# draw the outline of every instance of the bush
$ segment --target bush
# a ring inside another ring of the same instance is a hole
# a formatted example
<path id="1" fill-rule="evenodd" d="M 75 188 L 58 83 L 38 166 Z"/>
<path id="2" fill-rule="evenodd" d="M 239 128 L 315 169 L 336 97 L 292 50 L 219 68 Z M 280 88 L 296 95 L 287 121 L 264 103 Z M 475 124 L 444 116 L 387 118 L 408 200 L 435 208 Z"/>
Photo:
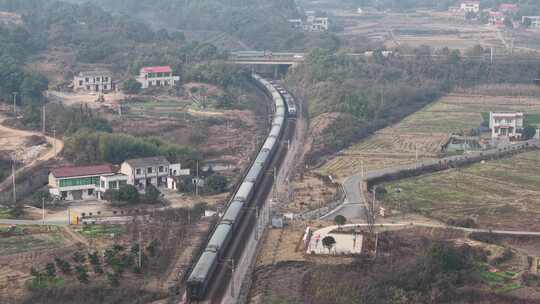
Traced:
<path id="1" fill-rule="evenodd" d="M 151 185 L 148 185 L 145 190 L 145 194 L 144 198 L 146 203 L 155 204 L 153 203 L 158 203 L 161 195 L 161 193 L 155 186 Z"/>
<path id="2" fill-rule="evenodd" d="M 118 200 L 126 202 L 133 205 L 139 203 L 140 198 L 138 190 L 132 185 L 125 185 L 121 186 L 118 192 Z"/>
<path id="3" fill-rule="evenodd" d="M 137 81 L 133 78 L 130 78 L 123 83 L 123 91 L 127 94 L 139 94 L 142 88 L 142 84 Z"/>

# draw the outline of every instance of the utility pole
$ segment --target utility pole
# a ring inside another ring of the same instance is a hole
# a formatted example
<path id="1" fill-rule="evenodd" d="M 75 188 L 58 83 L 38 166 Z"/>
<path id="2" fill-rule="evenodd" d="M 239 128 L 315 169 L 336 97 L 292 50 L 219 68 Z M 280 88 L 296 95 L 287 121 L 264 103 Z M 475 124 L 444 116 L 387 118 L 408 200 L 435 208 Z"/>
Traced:
<path id="1" fill-rule="evenodd" d="M 18 94 L 18 92 L 14 92 L 12 93 L 13 95 L 13 112 L 16 118 L 16 98 Z"/>
<path id="2" fill-rule="evenodd" d="M 44 207 L 45 203 L 45 199 L 46 198 L 42 197 L 42 224 L 45 225 L 45 211 Z"/>
<path id="3" fill-rule="evenodd" d="M 54 155 L 54 159 L 56 159 L 57 154 L 56 137 L 56 129 L 54 126 L 53 131 L 53 139 Z"/>
<path id="4" fill-rule="evenodd" d="M 415 143 L 415 165 L 417 169 L 418 167 L 418 145 L 419 144 Z"/>
<path id="5" fill-rule="evenodd" d="M 138 261 L 138 265 L 139 269 L 142 269 L 142 231 L 139 231 L 139 240 Z"/>
<path id="6" fill-rule="evenodd" d="M 15 206 L 16 202 L 16 154 L 13 154 L 12 161 L 12 174 L 13 192 L 13 203 Z"/>
<path id="7" fill-rule="evenodd" d="M 277 180 L 276 182 L 277 175 L 277 171 L 275 166 L 273 169 L 273 188 L 274 192 L 273 194 L 274 200 L 277 200 Z"/>
<path id="8" fill-rule="evenodd" d="M 234 298 L 235 294 L 235 282 L 234 278 L 235 270 L 234 259 L 231 259 L 231 294 Z"/>
<path id="9" fill-rule="evenodd" d="M 45 135 L 46 133 L 46 105 L 44 102 L 42 110 L 42 134 Z"/>
<path id="10" fill-rule="evenodd" d="M 199 177 L 199 162 L 197 159 L 196 164 L 196 178 L 195 189 L 196 195 L 198 198 L 198 193 Z"/>

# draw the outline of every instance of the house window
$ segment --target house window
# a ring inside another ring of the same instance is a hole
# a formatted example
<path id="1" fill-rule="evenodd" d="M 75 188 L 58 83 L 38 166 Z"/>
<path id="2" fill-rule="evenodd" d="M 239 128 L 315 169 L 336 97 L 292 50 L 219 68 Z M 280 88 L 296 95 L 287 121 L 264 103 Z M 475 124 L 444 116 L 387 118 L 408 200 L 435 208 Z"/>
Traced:
<path id="1" fill-rule="evenodd" d="M 87 78 L 89 77 L 85 78 L 85 82 L 88 83 L 89 82 L 89 78 Z"/>
<path id="2" fill-rule="evenodd" d="M 110 182 L 109 183 L 109 189 L 117 189 L 118 187 L 117 183 L 116 181 L 112 181 Z"/>
<path id="3" fill-rule="evenodd" d="M 90 90 L 91 87 L 88 85 L 86 86 L 86 90 Z"/>
<path id="4" fill-rule="evenodd" d="M 147 173 L 152 173 L 153 170 L 152 167 L 148 167 L 147 169 Z"/>
<path id="5" fill-rule="evenodd" d="M 107 90 L 108 88 L 107 84 L 106 86 L 105 84 L 103 87 L 104 90 Z"/>
<path id="6" fill-rule="evenodd" d="M 136 174 L 139 175 L 141 174 L 141 169 L 136 169 Z"/>
<path id="7" fill-rule="evenodd" d="M 158 72 L 157 77 L 163 77 L 163 73 L 159 73 Z"/>
<path id="8" fill-rule="evenodd" d="M 161 86 L 161 81 L 159 80 L 157 80 L 156 83 L 157 86 Z"/>
<path id="9" fill-rule="evenodd" d="M 165 167 L 161 166 L 160 165 L 159 170 L 160 173 L 164 172 L 164 168 Z"/>
<path id="10" fill-rule="evenodd" d="M 101 188 L 105 188 L 105 182 L 103 181 L 101 181 Z"/>
<path id="11" fill-rule="evenodd" d="M 81 79 L 79 82 L 79 86 L 83 86 L 83 82 Z"/>
<path id="12" fill-rule="evenodd" d="M 104 77 L 103 81 L 106 82 L 108 82 L 109 78 L 108 77 Z"/>
<path id="13" fill-rule="evenodd" d="M 169 86 L 169 82 L 168 81 L 164 81 L 164 84 L 165 86 Z"/>
<path id="14" fill-rule="evenodd" d="M 101 82 L 99 81 L 101 80 L 100 77 L 97 77 L 96 80 L 97 82 Z"/>
<path id="15" fill-rule="evenodd" d="M 95 190 L 92 189 L 88 189 L 88 195 L 93 195 L 93 191 Z"/>

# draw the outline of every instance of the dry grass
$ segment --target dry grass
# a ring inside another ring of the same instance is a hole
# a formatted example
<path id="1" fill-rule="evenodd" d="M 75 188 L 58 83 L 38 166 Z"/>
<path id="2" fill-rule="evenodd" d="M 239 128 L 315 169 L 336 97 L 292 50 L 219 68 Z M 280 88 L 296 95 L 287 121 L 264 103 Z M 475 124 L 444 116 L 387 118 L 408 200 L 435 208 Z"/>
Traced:
<path id="1" fill-rule="evenodd" d="M 476 219 L 478 225 L 483 228 L 518 230 L 540 231 L 540 223 L 538 222 L 540 202 L 540 178 L 537 173 L 540 168 L 540 152 L 534 151 L 517 155 L 511 158 L 494 161 L 483 164 L 477 164 L 467 168 L 437 173 L 420 177 L 403 180 L 386 184 L 386 188 L 389 192 L 383 199 L 385 205 L 390 208 L 413 212 L 418 212 L 440 220 L 471 218 Z M 399 187 L 403 190 L 398 194 L 391 190 Z"/>
<path id="2" fill-rule="evenodd" d="M 528 114 L 540 114 L 540 100 L 532 97 L 518 97 L 473 95 L 467 94 L 453 94 L 443 97 L 438 101 L 409 116 L 396 125 L 380 130 L 372 136 L 344 151 L 329 161 L 318 170 L 320 174 L 331 174 L 341 179 L 360 171 L 362 160 L 366 171 L 415 162 L 416 147 L 418 147 L 419 158 L 424 159 L 438 158 L 441 147 L 448 139 L 451 133 L 467 132 L 480 126 L 483 120 L 482 113 L 493 111 L 522 111 Z"/>

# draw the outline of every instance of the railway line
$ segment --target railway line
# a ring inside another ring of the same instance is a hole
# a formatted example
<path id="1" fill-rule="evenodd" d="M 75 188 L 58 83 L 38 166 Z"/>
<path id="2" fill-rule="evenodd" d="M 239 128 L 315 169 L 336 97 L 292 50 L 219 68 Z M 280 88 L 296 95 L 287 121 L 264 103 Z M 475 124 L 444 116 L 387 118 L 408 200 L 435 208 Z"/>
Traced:
<path id="1" fill-rule="evenodd" d="M 220 303 L 222 299 L 236 267 L 234 261 L 239 261 L 247 242 L 255 230 L 255 238 L 261 226 L 269 216 L 268 208 L 264 205 L 275 180 L 276 172 L 287 152 L 288 145 L 281 144 L 284 139 L 289 139 L 294 129 L 294 123 L 289 124 L 288 117 L 297 115 L 293 97 L 277 85 L 264 79 L 255 73 L 251 76 L 257 84 L 273 102 L 273 117 L 272 126 L 265 141 L 228 204 L 223 215 L 218 222 L 200 256 L 194 265 L 187 279 L 184 303 Z"/>

